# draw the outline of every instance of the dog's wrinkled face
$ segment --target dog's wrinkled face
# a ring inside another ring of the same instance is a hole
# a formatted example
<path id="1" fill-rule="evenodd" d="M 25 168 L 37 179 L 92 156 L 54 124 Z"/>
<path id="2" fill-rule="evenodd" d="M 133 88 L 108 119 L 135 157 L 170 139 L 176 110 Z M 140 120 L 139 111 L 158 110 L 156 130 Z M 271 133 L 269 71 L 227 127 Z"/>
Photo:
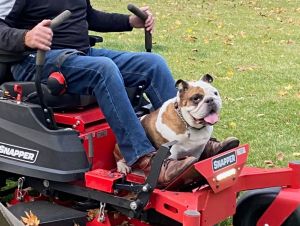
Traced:
<path id="1" fill-rule="evenodd" d="M 194 82 L 186 82 L 182 80 L 178 80 L 176 83 L 176 87 L 178 88 L 177 101 L 178 105 L 181 110 L 182 115 L 185 121 L 192 127 L 196 128 L 200 128 L 206 125 L 212 125 L 219 121 L 219 114 L 222 104 L 222 102 L 219 93 L 216 88 L 211 85 L 213 79 L 210 75 L 206 74 L 202 78 L 201 80 Z"/>

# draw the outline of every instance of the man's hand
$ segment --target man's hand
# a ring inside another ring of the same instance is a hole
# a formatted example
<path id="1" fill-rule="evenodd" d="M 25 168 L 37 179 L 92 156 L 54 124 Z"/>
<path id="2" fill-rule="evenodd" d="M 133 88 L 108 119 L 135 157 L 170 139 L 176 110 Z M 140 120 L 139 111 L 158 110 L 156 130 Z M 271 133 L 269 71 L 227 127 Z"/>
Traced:
<path id="1" fill-rule="evenodd" d="M 35 49 L 43 50 L 46 51 L 50 50 L 50 47 L 52 44 L 53 33 L 50 27 L 49 27 L 51 24 L 51 20 L 44 20 L 38 24 L 32 29 L 27 32 L 24 38 L 25 45 L 30 48 Z"/>
<path id="2" fill-rule="evenodd" d="M 146 7 L 142 7 L 139 9 L 148 15 L 148 16 L 147 20 L 145 22 L 135 15 L 131 15 L 129 18 L 129 22 L 132 27 L 137 28 L 144 28 L 152 33 L 154 29 L 154 18 L 151 12 L 150 11 L 148 6 L 144 6 Z"/>

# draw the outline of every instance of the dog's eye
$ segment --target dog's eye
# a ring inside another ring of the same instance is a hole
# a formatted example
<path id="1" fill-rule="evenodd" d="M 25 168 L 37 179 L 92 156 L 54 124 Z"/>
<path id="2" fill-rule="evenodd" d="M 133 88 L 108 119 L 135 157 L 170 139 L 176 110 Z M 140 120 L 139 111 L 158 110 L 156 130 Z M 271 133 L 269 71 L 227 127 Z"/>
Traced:
<path id="1" fill-rule="evenodd" d="M 191 101 L 196 104 L 197 104 L 203 99 L 203 95 L 197 94 L 196 94 L 191 97 Z"/>
<path id="2" fill-rule="evenodd" d="M 214 93 L 217 97 L 219 95 L 218 92 L 214 92 Z"/>

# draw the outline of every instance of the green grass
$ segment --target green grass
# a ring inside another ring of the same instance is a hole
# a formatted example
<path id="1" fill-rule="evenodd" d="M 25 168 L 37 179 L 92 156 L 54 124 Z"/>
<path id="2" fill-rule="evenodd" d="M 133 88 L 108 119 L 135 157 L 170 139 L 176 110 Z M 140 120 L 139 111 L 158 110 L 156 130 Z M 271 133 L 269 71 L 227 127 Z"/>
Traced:
<path id="1" fill-rule="evenodd" d="M 299 1 L 286 0 L 260 1 L 191 0 L 166 0 L 128 1 L 92 0 L 94 7 L 109 12 L 128 13 L 126 7 L 129 2 L 141 6 L 146 5 L 150 6 L 156 18 L 156 28 L 153 38 L 153 51 L 165 57 L 176 79 L 197 80 L 203 73 L 211 73 L 215 78 L 215 85 L 219 90 L 223 98 L 223 108 L 220 122 L 216 125 L 214 135 L 220 139 L 230 136 L 236 136 L 244 143 L 249 143 L 251 148 L 248 164 L 254 166 L 267 167 L 265 161 L 270 160 L 277 166 L 286 166 L 288 161 L 299 159 L 300 147 L 300 21 L 299 15 L 300 11 Z M 135 30 L 129 33 L 118 33 L 102 34 L 105 41 L 100 46 L 107 48 L 132 51 L 143 51 L 143 30 Z"/>
<path id="2" fill-rule="evenodd" d="M 133 3 L 139 6 L 150 5 L 156 19 L 156 28 L 153 37 L 153 51 L 165 57 L 176 79 L 197 80 L 203 73 L 211 73 L 215 78 L 215 85 L 221 92 L 223 99 L 223 108 L 220 122 L 216 125 L 214 135 L 220 139 L 230 136 L 237 136 L 244 143 L 249 143 L 251 147 L 251 154 L 248 161 L 250 165 L 266 167 L 264 160 L 272 160 L 276 166 L 285 166 L 289 160 L 297 159 L 300 152 L 300 79 L 300 21 L 299 17 L 300 9 L 298 1 L 288 1 L 284 0 L 276 1 L 207 1 L 203 0 L 159 1 L 126 1 L 92 0 L 94 7 L 109 12 L 128 13 L 126 7 L 128 3 Z M 132 32 L 101 34 L 105 41 L 100 46 L 107 48 L 132 51 L 143 51 L 143 31 L 138 29 Z M 283 159 L 277 157 L 279 153 L 283 153 Z"/>

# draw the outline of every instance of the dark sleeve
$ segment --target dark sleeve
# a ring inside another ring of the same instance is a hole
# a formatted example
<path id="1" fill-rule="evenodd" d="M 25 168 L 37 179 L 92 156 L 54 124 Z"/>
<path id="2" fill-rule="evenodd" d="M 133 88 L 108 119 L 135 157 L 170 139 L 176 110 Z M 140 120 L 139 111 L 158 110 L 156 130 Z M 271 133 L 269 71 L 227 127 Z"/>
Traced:
<path id="1" fill-rule="evenodd" d="M 21 29 L 12 28 L 5 23 L 1 18 L 0 20 L 0 49 L 8 51 L 12 51 L 21 52 L 25 51 L 24 40 L 24 35 L 26 31 L 27 30 Z"/>
<path id="2" fill-rule="evenodd" d="M 16 0 L 12 5 L 11 2 L 6 1 L 2 1 L 0 0 L 1 6 L 2 7 L 6 8 L 7 12 L 10 12 L 8 13 L 3 13 L 3 8 L 2 11 L 3 15 L 0 15 L 0 48 L 1 50 L 17 52 L 23 52 L 25 51 L 24 40 L 24 35 L 26 31 L 25 29 L 21 29 L 17 28 L 19 18 L 26 4 L 26 0 Z"/>
<path id="3" fill-rule="evenodd" d="M 87 0 L 87 19 L 89 27 L 89 30 L 100 32 L 116 32 L 125 31 L 129 31 L 133 30 L 129 22 L 129 17 L 128 15 L 113 13 L 107 13 L 103 12 L 93 9 L 90 3 L 90 0 Z"/>

